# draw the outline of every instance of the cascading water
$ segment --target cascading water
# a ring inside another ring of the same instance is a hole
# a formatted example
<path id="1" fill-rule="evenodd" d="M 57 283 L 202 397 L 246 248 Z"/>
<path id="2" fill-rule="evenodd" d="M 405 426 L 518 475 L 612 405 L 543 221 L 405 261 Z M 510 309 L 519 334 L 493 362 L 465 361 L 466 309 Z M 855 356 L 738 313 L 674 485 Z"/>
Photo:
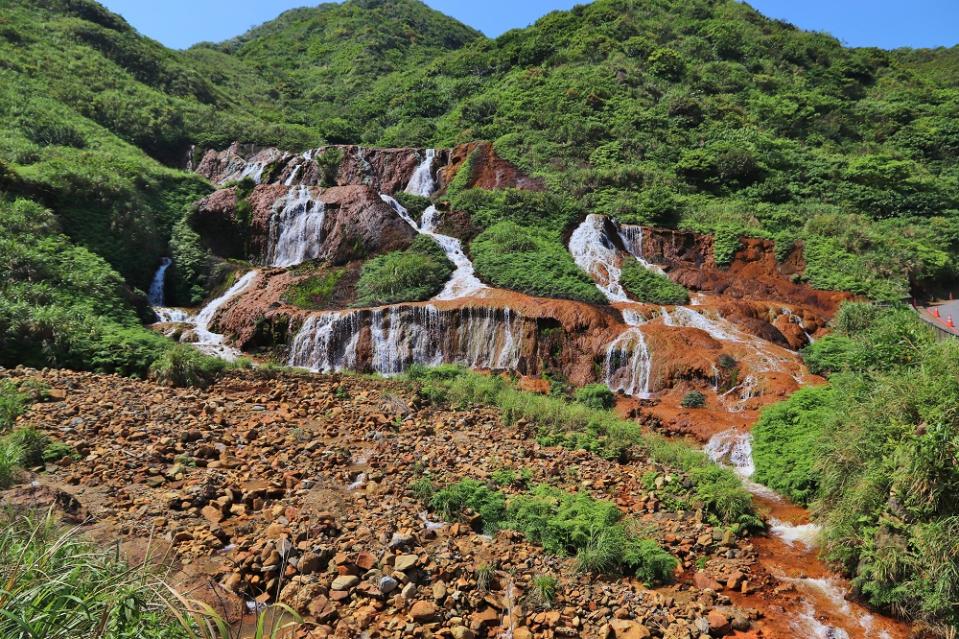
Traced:
<path id="1" fill-rule="evenodd" d="M 436 153 L 435 149 L 427 149 L 423 160 L 416 168 L 404 192 L 424 197 L 430 197 L 435 189 L 435 181 L 433 177 L 432 168 L 435 159 Z"/>
<path id="2" fill-rule="evenodd" d="M 845 593 L 835 581 L 827 578 L 795 577 L 779 574 L 779 579 L 794 586 L 805 594 L 804 610 L 793 621 L 794 629 L 805 637 L 815 637 L 823 639 L 841 639 L 850 637 L 846 629 L 820 622 L 820 613 L 812 602 L 819 601 L 832 611 L 863 628 L 867 637 L 884 637 L 884 632 L 872 633 L 873 618 L 870 614 L 856 614 L 845 599 Z M 750 480 L 756 468 L 753 461 L 750 434 L 734 430 L 714 434 L 703 450 L 714 462 L 730 466 L 743 480 L 745 486 L 756 495 L 772 502 L 782 502 L 782 498 L 770 489 Z M 773 517 L 769 522 L 769 532 L 791 549 L 801 547 L 802 552 L 810 552 L 817 547 L 821 528 L 814 523 L 792 524 Z"/>
<path id="3" fill-rule="evenodd" d="M 652 362 L 644 335 L 640 329 L 633 327 L 622 333 L 608 347 L 604 363 L 604 379 L 608 387 L 614 392 L 619 391 L 634 397 L 647 398 L 651 396 L 650 386 Z"/>
<path id="4" fill-rule="evenodd" d="M 413 364 L 436 365 L 442 363 L 456 363 L 473 368 L 500 370 L 515 370 L 520 364 L 523 321 L 509 309 L 466 307 L 448 311 L 440 311 L 432 305 L 418 306 L 395 306 L 377 309 L 326 313 L 309 317 L 293 339 L 288 363 L 292 366 L 325 372 L 355 369 L 359 361 L 358 346 L 361 332 L 368 326 L 370 337 L 370 368 L 386 376 L 401 373 Z"/>
<path id="5" fill-rule="evenodd" d="M 666 274 L 662 268 L 646 259 L 643 247 L 644 231 L 643 227 L 638 225 L 623 225 L 619 227 L 619 236 L 623 245 L 629 253 L 647 269 L 662 274 Z"/>
<path id="6" fill-rule="evenodd" d="M 461 241 L 453 237 L 437 233 L 435 229 L 438 223 L 439 213 L 435 207 L 431 205 L 423 213 L 421 223 L 417 223 L 403 206 L 394 198 L 385 194 L 381 194 L 381 199 L 386 203 L 404 220 L 419 233 L 430 237 L 439 245 L 455 268 L 453 272 L 441 291 L 432 299 L 439 300 L 450 300 L 473 296 L 488 287 L 475 276 L 475 269 L 472 263 L 463 250 Z"/>
<path id="7" fill-rule="evenodd" d="M 195 334 L 197 339 L 193 345 L 204 353 L 222 358 L 231 361 L 237 358 L 241 353 L 237 350 L 224 344 L 224 335 L 210 332 L 209 325 L 216 313 L 229 301 L 246 290 L 251 284 L 258 274 L 258 270 L 251 270 L 245 274 L 231 286 L 228 290 L 205 306 L 196 316 L 193 321 Z"/>
<path id="8" fill-rule="evenodd" d="M 623 320 L 629 327 L 608 346 L 604 362 L 604 381 L 611 390 L 620 391 L 631 396 L 646 398 L 651 397 L 652 357 L 644 334 L 640 326 L 647 320 L 633 309 L 623 309 L 622 314 Z M 620 267 L 621 257 L 607 231 L 606 220 L 603 216 L 592 214 L 573 232 L 569 244 L 569 249 L 577 265 L 592 277 L 598 289 L 613 303 L 630 301 L 620 283 L 621 271 Z"/>
<path id="9" fill-rule="evenodd" d="M 594 279 L 597 287 L 607 298 L 610 302 L 628 302 L 629 299 L 620 283 L 621 270 L 619 265 L 621 258 L 605 228 L 606 218 L 600 215 L 592 214 L 573 232 L 569 242 L 569 249 L 577 265 Z"/>
<path id="10" fill-rule="evenodd" d="M 314 196 L 310 188 L 306 186 L 299 186 L 292 189 L 282 198 L 275 203 L 270 219 L 267 263 L 279 267 L 287 267 L 296 265 L 319 256 L 322 245 L 325 216 L 325 204 Z"/>
<path id="11" fill-rule="evenodd" d="M 179 309 L 166 307 L 165 304 L 165 279 L 167 270 L 173 263 L 171 258 L 165 257 L 161 259 L 161 264 L 155 273 L 148 291 L 148 302 L 156 314 L 160 323 L 171 323 L 184 322 L 188 320 L 189 316 L 186 312 Z"/>

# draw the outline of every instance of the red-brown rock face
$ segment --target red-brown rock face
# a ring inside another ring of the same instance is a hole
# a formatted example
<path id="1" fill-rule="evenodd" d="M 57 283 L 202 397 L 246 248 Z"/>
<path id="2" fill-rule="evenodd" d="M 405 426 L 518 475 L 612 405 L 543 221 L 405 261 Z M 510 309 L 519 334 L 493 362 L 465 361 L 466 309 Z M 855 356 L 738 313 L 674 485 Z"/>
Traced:
<path id="1" fill-rule="evenodd" d="M 248 219 L 240 219 L 235 187 L 218 191 L 200 201 L 192 218 L 193 225 L 216 253 L 228 257 L 245 257 L 261 263 L 270 263 L 279 240 L 278 219 L 297 215 L 296 205 L 323 211 L 317 241 L 305 258 L 324 260 L 334 264 L 341 264 L 370 255 L 408 247 L 416 233 L 382 200 L 376 190 L 368 186 L 356 185 L 326 188 L 298 186 L 290 187 L 279 184 L 257 185 L 245 200 L 249 204 Z M 245 255 L 238 254 L 238 247 L 245 251 Z"/>
<path id="2" fill-rule="evenodd" d="M 804 266 L 801 247 L 796 247 L 782 264 L 777 263 L 773 241 L 756 238 L 745 238 L 729 266 L 718 266 L 713 258 L 713 237 L 682 231 L 646 228 L 643 234 L 643 251 L 646 259 L 666 268 L 670 278 L 691 290 L 718 295 L 728 298 L 759 300 L 774 300 L 793 305 L 807 306 L 831 315 L 842 301 L 849 298 L 849 294 L 811 289 L 808 285 L 794 282 L 791 276 L 801 274 Z"/>
<path id="3" fill-rule="evenodd" d="M 296 154 L 272 148 L 259 149 L 244 145 L 234 144 L 223 151 L 207 150 L 195 171 L 213 182 L 220 184 L 249 178 L 258 183 L 274 183 L 287 185 L 328 186 L 366 185 L 380 192 L 393 193 L 404 190 L 418 165 L 425 159 L 425 151 L 405 148 L 387 149 L 362 147 L 353 145 L 336 145 L 323 147 Z M 439 167 L 445 162 L 446 152 L 438 152 L 434 161 Z"/>
<path id="4" fill-rule="evenodd" d="M 471 174 L 467 181 L 467 186 L 486 189 L 511 188 L 534 190 L 542 190 L 546 187 L 540 179 L 527 176 L 515 166 L 497 155 L 491 143 L 483 141 L 479 141 L 457 146 L 449 152 L 449 163 L 439 171 L 439 182 L 444 186 L 450 184 L 467 161 L 472 157 Z"/>

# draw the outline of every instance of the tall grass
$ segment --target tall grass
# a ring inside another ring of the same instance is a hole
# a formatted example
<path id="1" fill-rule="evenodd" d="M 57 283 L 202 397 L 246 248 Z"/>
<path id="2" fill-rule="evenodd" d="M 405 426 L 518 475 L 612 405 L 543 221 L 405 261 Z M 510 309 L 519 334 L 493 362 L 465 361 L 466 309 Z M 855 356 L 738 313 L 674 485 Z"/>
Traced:
<path id="1" fill-rule="evenodd" d="M 599 410 L 577 402 L 568 402 L 560 398 L 517 390 L 509 380 L 498 376 L 486 376 L 453 366 L 431 368 L 413 366 L 405 377 L 415 383 L 422 396 L 434 402 L 447 402 L 455 406 L 485 405 L 498 408 L 509 425 L 522 421 L 537 428 L 539 443 L 585 449 L 608 458 L 626 458 L 633 451 L 655 462 L 687 474 L 694 486 L 694 494 L 709 515 L 722 524 L 758 527 L 762 525 L 754 510 L 751 497 L 733 472 L 716 465 L 703 453 L 682 442 L 643 432 L 637 423 L 619 418 L 609 410 Z"/>
<path id="2" fill-rule="evenodd" d="M 83 540 L 76 529 L 66 530 L 59 527 L 51 515 L 7 513 L 3 518 L 0 533 L 0 637 L 7 639 L 233 639 L 233 631 L 210 606 L 188 600 L 163 584 L 151 565 L 130 566 L 121 559 L 116 549 L 104 551 Z M 265 616 L 258 620 L 256 639 L 280 638 L 288 627 L 288 623 L 268 624 Z"/>

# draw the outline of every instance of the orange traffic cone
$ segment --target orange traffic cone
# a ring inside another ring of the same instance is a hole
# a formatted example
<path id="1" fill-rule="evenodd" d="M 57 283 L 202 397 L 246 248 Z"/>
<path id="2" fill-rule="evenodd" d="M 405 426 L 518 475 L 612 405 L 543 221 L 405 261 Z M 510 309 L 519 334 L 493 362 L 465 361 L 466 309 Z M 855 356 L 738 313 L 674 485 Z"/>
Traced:
<path id="1" fill-rule="evenodd" d="M 934 317 L 938 318 L 940 317 L 940 313 L 938 307 L 933 307 L 931 312 Z"/>
<path id="2" fill-rule="evenodd" d="M 947 315 L 946 325 L 951 328 L 954 328 L 955 326 L 953 319 L 951 315 L 949 315 L 948 317 Z"/>

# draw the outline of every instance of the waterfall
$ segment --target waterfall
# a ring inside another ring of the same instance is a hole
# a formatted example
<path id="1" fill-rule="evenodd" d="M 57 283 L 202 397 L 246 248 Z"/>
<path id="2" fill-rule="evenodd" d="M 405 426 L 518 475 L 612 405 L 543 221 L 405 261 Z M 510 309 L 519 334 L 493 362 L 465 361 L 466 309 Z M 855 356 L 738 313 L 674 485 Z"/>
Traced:
<path id="1" fill-rule="evenodd" d="M 650 387 L 652 360 L 644 335 L 638 327 L 632 327 L 620 335 L 608 347 L 604 363 L 604 381 L 611 391 L 619 391 L 634 397 L 647 398 L 651 396 Z"/>
<path id="2" fill-rule="evenodd" d="M 294 338 L 288 362 L 292 366 L 325 372 L 355 369 L 359 361 L 358 347 L 360 332 L 368 326 L 370 337 L 370 368 L 387 376 L 403 372 L 412 364 L 435 365 L 442 363 L 455 363 L 474 368 L 498 370 L 514 370 L 520 365 L 523 322 L 511 309 L 479 308 L 468 307 L 447 311 L 440 311 L 432 305 L 418 306 L 396 306 L 367 310 L 333 312 L 309 316 Z"/>
<path id="3" fill-rule="evenodd" d="M 270 219 L 267 263 L 279 267 L 287 267 L 296 265 L 319 256 L 322 246 L 325 205 L 313 195 L 309 187 L 299 186 L 292 189 L 282 198 L 275 203 Z"/>
<path id="4" fill-rule="evenodd" d="M 165 302 L 165 279 L 167 270 L 173 263 L 171 258 L 163 257 L 160 265 L 155 273 L 150 285 L 148 292 L 148 302 L 153 309 L 158 318 L 158 323 L 172 323 L 185 322 L 189 320 L 189 316 L 185 311 L 175 308 L 171 308 L 164 306 Z"/>
<path id="5" fill-rule="evenodd" d="M 386 203 L 405 221 L 420 234 L 428 236 L 436 242 L 444 252 L 446 256 L 454 265 L 455 269 L 441 291 L 432 299 L 439 300 L 451 300 L 471 296 L 488 287 L 476 277 L 474 266 L 463 250 L 461 241 L 457 238 L 437 233 L 435 229 L 438 223 L 439 212 L 432 204 L 423 212 L 421 224 L 417 224 L 406 209 L 394 198 L 385 194 L 381 194 L 381 199 Z"/>
<path id="6" fill-rule="evenodd" d="M 627 251 L 646 269 L 665 275 L 665 271 L 659 266 L 648 261 L 645 257 L 645 253 L 643 248 L 644 230 L 642 226 L 636 225 L 623 225 L 619 227 L 619 237 Z"/>
<path id="7" fill-rule="evenodd" d="M 415 170 L 405 190 L 408 193 L 425 197 L 430 197 L 435 189 L 435 183 L 432 172 L 432 167 L 436 153 L 435 149 L 427 149 L 424 158 Z"/>
<path id="8" fill-rule="evenodd" d="M 292 171 L 287 179 L 283 184 L 288 187 L 292 186 L 302 169 L 302 164 L 297 164 Z"/>
<path id="9" fill-rule="evenodd" d="M 216 314 L 225 304 L 248 288 L 258 274 L 258 270 L 251 270 L 238 279 L 227 291 L 207 304 L 197 315 L 194 320 L 194 331 L 198 340 L 193 345 L 206 354 L 218 356 L 224 359 L 232 360 L 239 356 L 240 352 L 224 344 L 225 339 L 223 335 L 211 332 L 209 328 L 210 323 Z"/>
<path id="10" fill-rule="evenodd" d="M 172 265 L 172 259 L 167 257 L 163 257 L 160 265 L 155 273 L 148 291 L 148 302 L 151 306 L 164 307 L 164 299 L 165 277 L 167 269 Z"/>
<path id="11" fill-rule="evenodd" d="M 621 259 L 614 245 L 605 230 L 606 218 L 600 215 L 592 214 L 573 232 L 569 242 L 569 249 L 577 265 L 594 279 L 596 285 L 610 302 L 628 302 L 629 298 L 620 284 L 621 271 L 619 265 Z"/>
<path id="12" fill-rule="evenodd" d="M 248 178 L 252 179 L 256 184 L 260 184 L 262 179 L 262 175 L 267 165 L 265 162 L 247 162 L 241 171 L 238 179 L 241 180 Z"/>

